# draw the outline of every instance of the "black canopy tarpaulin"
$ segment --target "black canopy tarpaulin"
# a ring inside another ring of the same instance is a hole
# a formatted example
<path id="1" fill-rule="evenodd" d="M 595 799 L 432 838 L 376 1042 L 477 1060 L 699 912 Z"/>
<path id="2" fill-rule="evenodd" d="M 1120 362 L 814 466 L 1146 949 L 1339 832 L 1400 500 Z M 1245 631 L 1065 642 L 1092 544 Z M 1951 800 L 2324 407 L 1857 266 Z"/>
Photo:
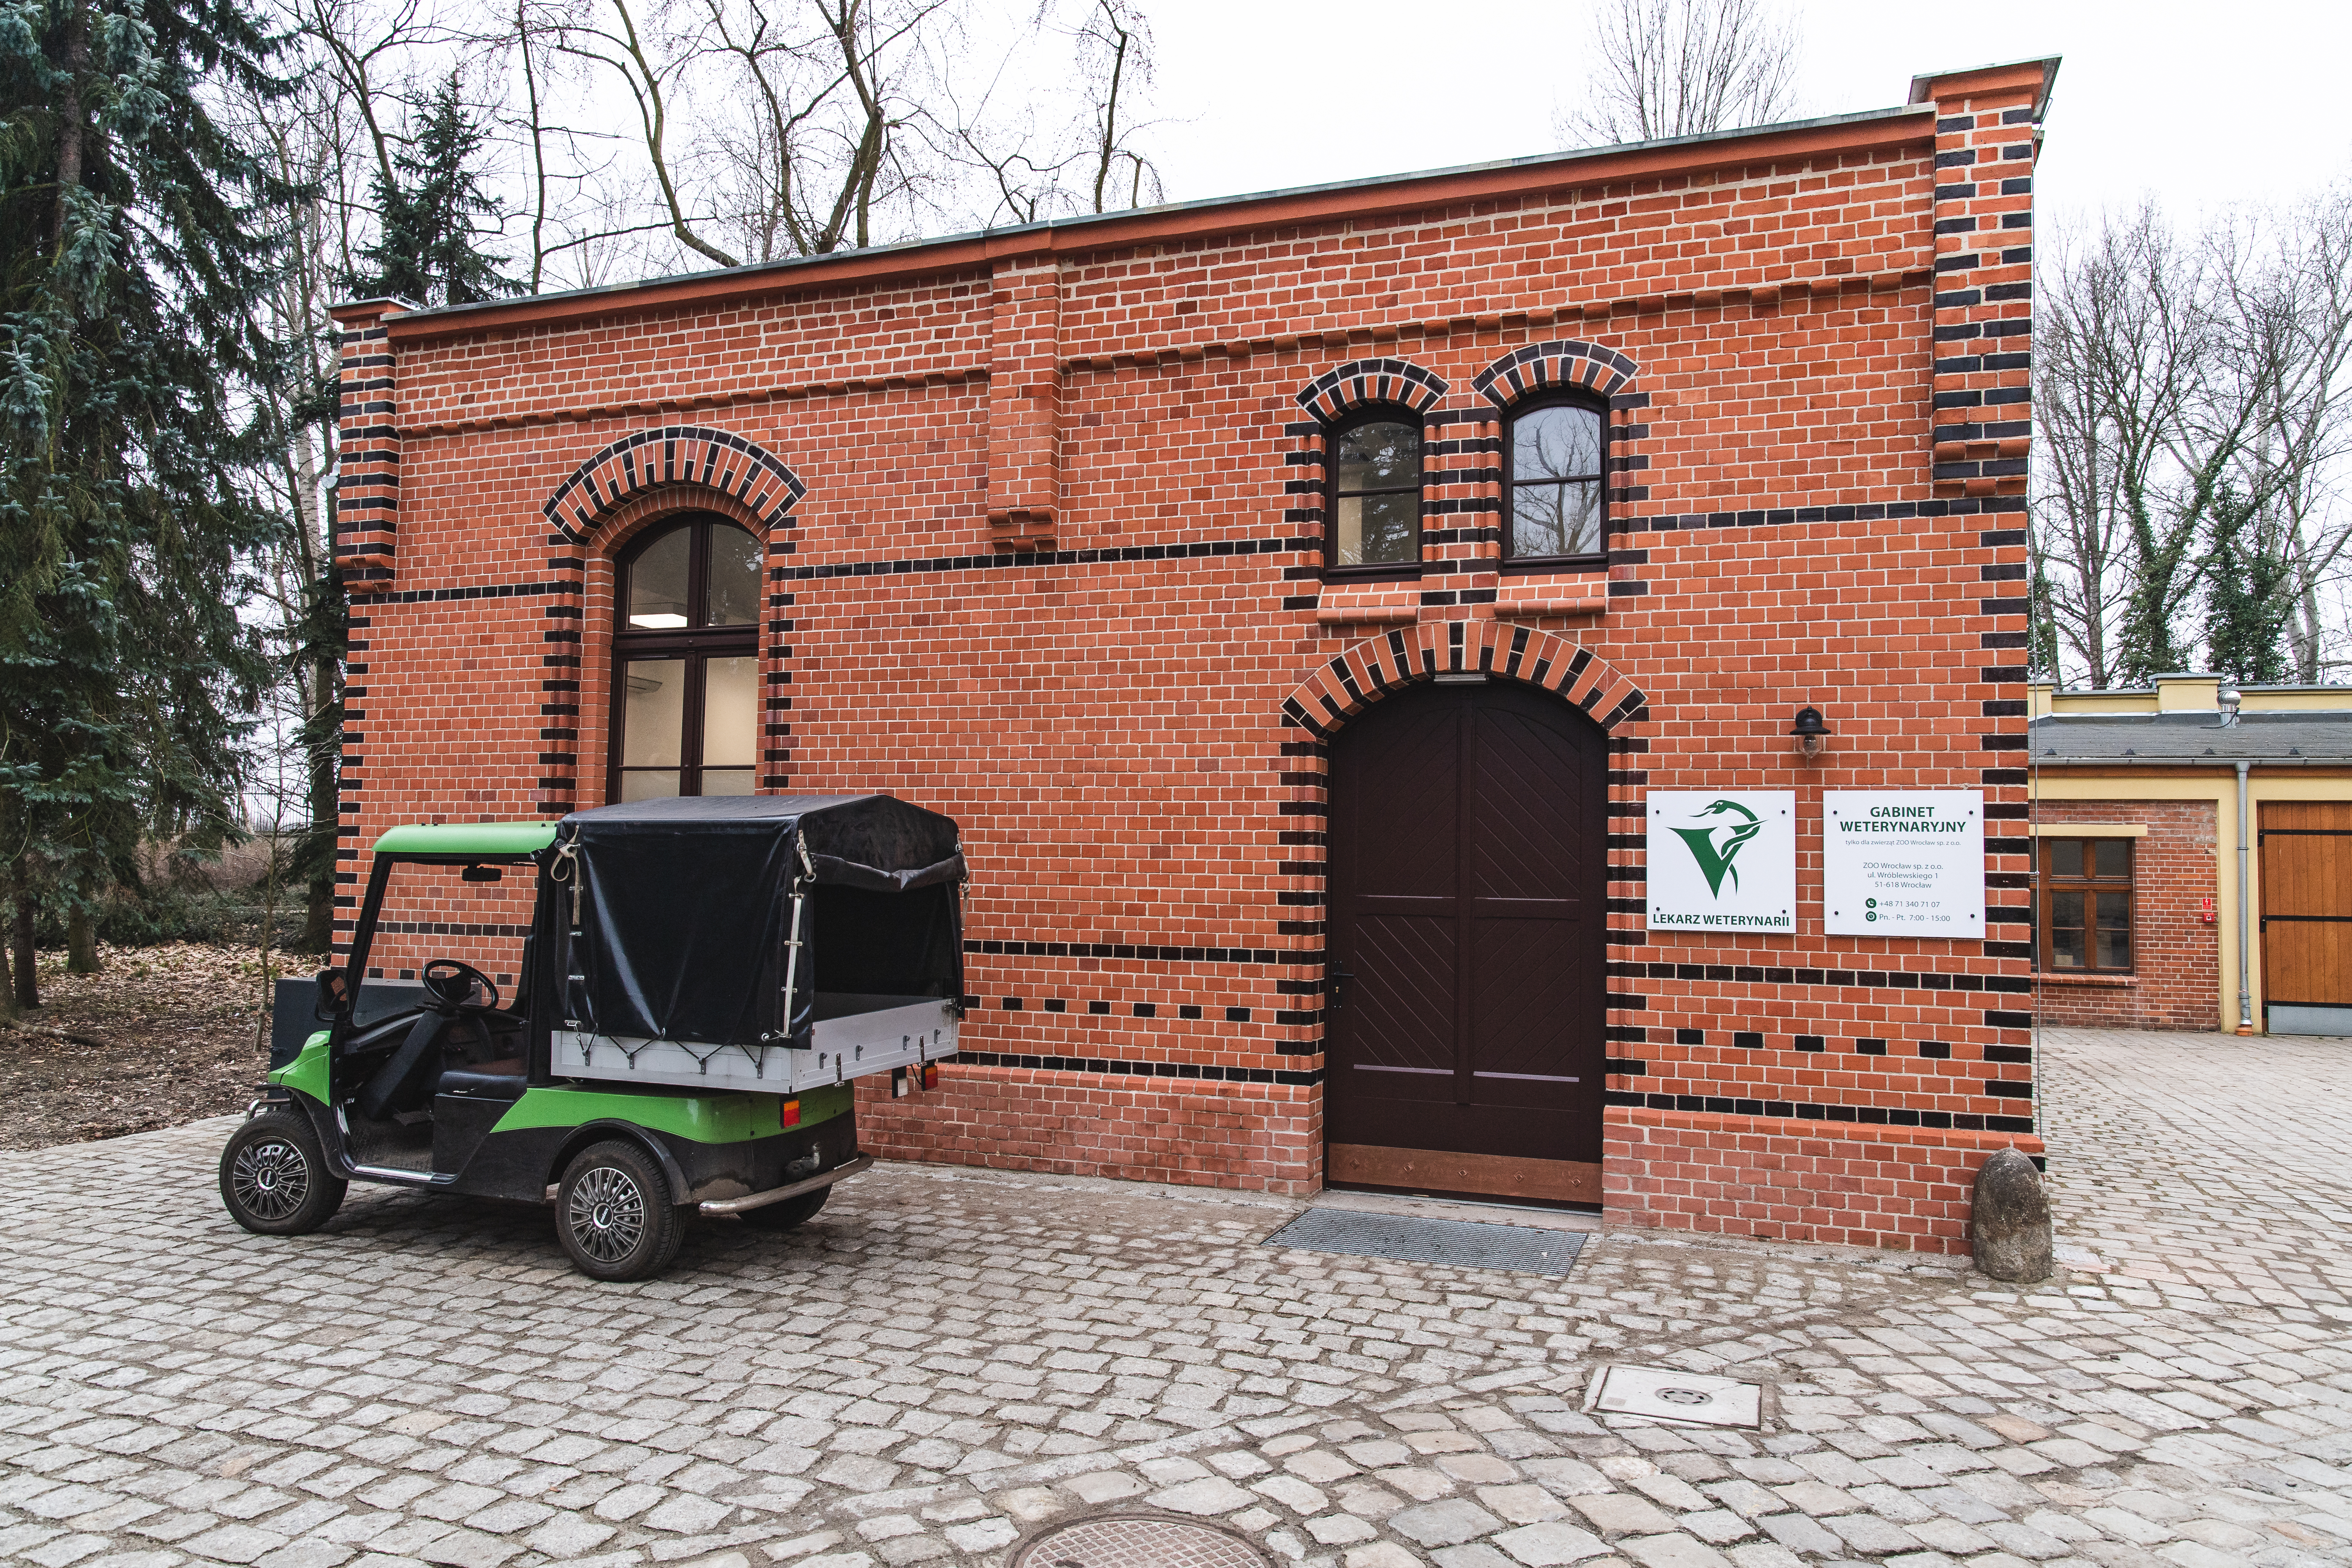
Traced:
<path id="1" fill-rule="evenodd" d="M 961 992 L 961 944 L 956 886 L 966 875 L 954 821 L 883 795 L 835 796 L 712 796 L 658 799 L 577 812 L 564 817 L 556 837 L 557 877 L 579 879 L 578 921 L 571 934 L 567 1021 L 601 1035 L 727 1045 L 787 1044 L 805 1034 L 818 991 L 955 997 Z M 807 899 L 790 1017 L 783 1005 L 796 876 Z"/>

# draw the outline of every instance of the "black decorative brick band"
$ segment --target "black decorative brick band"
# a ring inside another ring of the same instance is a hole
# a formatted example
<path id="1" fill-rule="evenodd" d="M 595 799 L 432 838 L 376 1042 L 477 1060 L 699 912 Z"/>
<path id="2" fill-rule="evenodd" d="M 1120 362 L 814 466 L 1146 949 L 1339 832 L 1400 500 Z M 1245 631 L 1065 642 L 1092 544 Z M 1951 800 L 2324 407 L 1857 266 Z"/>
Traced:
<path id="1" fill-rule="evenodd" d="M 1349 362 L 1322 374 L 1295 395 L 1297 403 L 1327 421 L 1338 420 L 1350 407 L 1377 404 L 1395 404 L 1423 413 L 1445 395 L 1449 384 L 1435 374 L 1403 360 L 1384 358 Z"/>
<path id="2" fill-rule="evenodd" d="M 583 583 L 576 581 L 488 584 L 425 590 L 420 589 L 365 595 L 372 604 L 436 603 L 467 600 L 540 596 L 546 595 L 581 596 L 585 591 Z"/>
<path id="3" fill-rule="evenodd" d="M 1838 1105 L 1823 1106 L 1785 1101 L 1611 1090 L 1604 1093 L 1607 1104 L 1659 1110 L 1879 1125 L 1914 1126 L 1927 1129 L 2026 1133 L 2035 1131 L 2032 1118 L 1917 1110 L 1898 1108 Z"/>
<path id="4" fill-rule="evenodd" d="M 1280 1069 L 1221 1067 L 1190 1063 L 1139 1061 L 992 1052 L 960 1049 L 953 1060 L 971 1065 L 1048 1071 L 1083 1072 L 1108 1075 L 1300 1086 L 1311 1086 L 1323 1080 L 1323 1069 Z"/>
<path id="5" fill-rule="evenodd" d="M 1006 552 L 983 555 L 871 562 L 840 563 L 784 568 L 781 576 L 789 579 L 831 578 L 1188 559 L 1217 556 L 1286 553 L 1320 550 L 1319 541 L 1276 538 L 1196 542 L 1181 544 L 1058 551 Z"/>
<path id="6" fill-rule="evenodd" d="M 2025 512 L 2024 496 L 1996 496 L 1992 497 L 1936 499 L 1912 502 L 1855 504 L 1791 509 L 1751 508 L 1698 513 L 1652 516 L 1619 515 L 1611 518 L 1612 532 L 1629 534 L 1656 531 L 1746 527 L 1776 527 L 1831 522 L 1895 521 L 1925 518 Z"/>
<path id="7" fill-rule="evenodd" d="M 1737 966 L 1617 961 L 1609 963 L 1608 973 L 1616 977 L 1743 984 L 2027 994 L 2034 988 L 2030 976 Z"/>
<path id="8" fill-rule="evenodd" d="M 379 921 L 375 928 L 378 932 L 394 934 L 424 934 L 477 938 L 497 938 L 518 939 L 530 936 L 530 925 L 477 924 L 413 921 Z"/>
<path id="9" fill-rule="evenodd" d="M 1320 952 L 1287 952 L 1279 950 L 990 940 L 967 940 L 964 944 L 966 953 L 1012 956 L 1076 957 L 1177 963 L 1247 963 L 1275 965 L 1319 964 L 1323 956 Z"/>

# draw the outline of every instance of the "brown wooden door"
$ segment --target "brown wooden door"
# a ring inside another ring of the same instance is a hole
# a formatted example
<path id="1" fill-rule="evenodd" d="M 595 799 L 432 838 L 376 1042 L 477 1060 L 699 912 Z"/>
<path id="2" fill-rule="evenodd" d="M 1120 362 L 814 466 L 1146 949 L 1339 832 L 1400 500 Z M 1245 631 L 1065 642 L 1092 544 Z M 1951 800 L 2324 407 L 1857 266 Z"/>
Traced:
<path id="1" fill-rule="evenodd" d="M 2290 1033 L 2352 1033 L 2352 802 L 2264 803 L 2259 806 L 2263 992 L 2269 1028 Z"/>
<path id="2" fill-rule="evenodd" d="M 1597 1204 L 1605 1068 L 1606 742 L 1597 725 L 1559 698 L 1515 684 L 1422 686 L 1381 703 L 1342 731 L 1332 747 L 1327 1055 L 1327 1178 L 1341 1184 Z"/>

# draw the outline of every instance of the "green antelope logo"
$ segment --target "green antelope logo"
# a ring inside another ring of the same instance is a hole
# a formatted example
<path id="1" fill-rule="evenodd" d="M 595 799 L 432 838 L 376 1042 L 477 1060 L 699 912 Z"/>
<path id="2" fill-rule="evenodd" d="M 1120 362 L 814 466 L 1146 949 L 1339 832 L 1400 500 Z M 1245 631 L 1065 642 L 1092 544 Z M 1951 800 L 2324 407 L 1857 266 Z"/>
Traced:
<path id="1" fill-rule="evenodd" d="M 1740 884 L 1734 862 L 1741 847 L 1762 833 L 1765 825 L 1750 810 L 1730 799 L 1717 799 L 1695 815 L 1701 817 L 1731 814 L 1739 819 L 1697 827 L 1678 827 L 1672 830 L 1684 841 L 1708 882 L 1711 896 L 1718 898 L 1727 876 L 1737 891 Z"/>

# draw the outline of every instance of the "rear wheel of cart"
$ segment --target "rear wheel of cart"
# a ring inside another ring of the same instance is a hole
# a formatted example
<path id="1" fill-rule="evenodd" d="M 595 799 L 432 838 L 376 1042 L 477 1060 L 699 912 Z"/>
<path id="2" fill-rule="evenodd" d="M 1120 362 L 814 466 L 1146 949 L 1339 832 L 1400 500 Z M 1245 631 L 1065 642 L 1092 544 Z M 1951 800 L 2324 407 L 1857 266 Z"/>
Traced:
<path id="1" fill-rule="evenodd" d="M 671 1263 L 682 1242 L 684 1227 L 679 1211 L 671 1203 L 667 1180 L 653 1160 L 635 1143 L 615 1140 L 592 1145 L 572 1160 L 558 1187 L 556 1221 L 560 1239 L 576 1268 L 593 1279 L 618 1281 L 643 1279 L 658 1272 Z"/>
<path id="2" fill-rule="evenodd" d="M 824 1207 L 832 1188 L 828 1186 L 771 1205 L 743 1212 L 740 1216 L 747 1224 L 769 1231 L 782 1232 L 795 1229 L 815 1215 Z"/>
<path id="3" fill-rule="evenodd" d="M 331 1175 L 317 1134 L 307 1118 L 294 1110 L 273 1110 L 250 1118 L 231 1135 L 220 1160 L 219 1183 L 222 1198 L 233 1218 L 247 1230 L 261 1235 L 291 1236 L 313 1232 L 336 1212 L 346 1194 L 347 1183 Z"/>

